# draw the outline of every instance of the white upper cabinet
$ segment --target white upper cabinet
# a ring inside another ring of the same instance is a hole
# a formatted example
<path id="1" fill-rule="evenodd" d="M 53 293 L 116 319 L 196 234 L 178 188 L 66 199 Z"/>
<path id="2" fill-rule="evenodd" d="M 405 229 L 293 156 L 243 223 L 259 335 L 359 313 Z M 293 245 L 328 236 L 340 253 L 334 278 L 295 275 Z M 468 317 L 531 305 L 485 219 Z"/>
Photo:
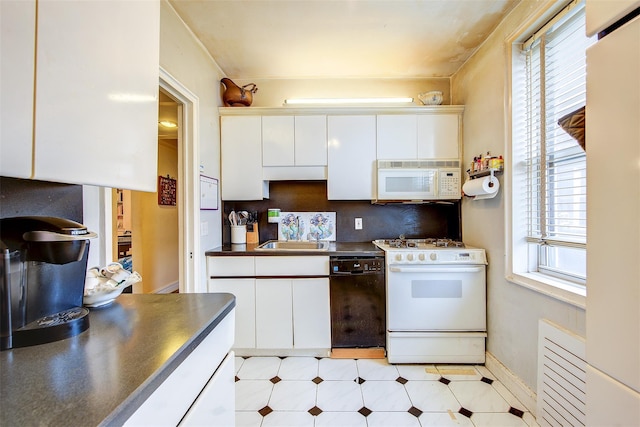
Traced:
<path id="1" fill-rule="evenodd" d="M 263 150 L 262 163 L 263 166 L 294 166 L 295 158 L 294 154 L 295 150 L 295 143 L 294 120 L 294 116 L 262 116 L 262 146 Z"/>
<path id="2" fill-rule="evenodd" d="M 377 115 L 377 159 L 417 159 L 417 116 L 413 114 L 407 114 L 405 115 Z"/>
<path id="3" fill-rule="evenodd" d="M 36 6 L 35 1 L 23 0 L 25 1 L 0 1 L 1 51 L 0 78 L 0 175 L 21 178 L 30 178 L 32 170 L 32 145 L 33 131 L 32 124 L 33 116 L 34 72 L 35 26 Z"/>
<path id="4" fill-rule="evenodd" d="M 261 200 L 266 196 L 268 187 L 263 180 L 262 171 L 262 129 L 260 116 L 221 116 L 221 156 L 222 160 L 221 181 L 221 199 L 226 200 Z"/>
<path id="5" fill-rule="evenodd" d="M 328 176 L 327 191 L 329 200 L 370 200 L 375 198 L 375 187 L 376 135 L 376 115 L 337 115 L 327 117 L 328 144 Z"/>
<path id="6" fill-rule="evenodd" d="M 311 115 L 309 116 L 295 116 L 295 166 L 327 166 L 327 127 L 325 115 Z"/>
<path id="7" fill-rule="evenodd" d="M 385 160 L 441 159 L 458 159 L 460 155 L 460 127 L 461 113 L 454 112 L 450 113 L 401 114 L 393 115 L 377 115 L 377 158 Z"/>
<path id="8" fill-rule="evenodd" d="M 385 108 L 313 108 L 292 110 L 279 108 L 220 108 L 222 135 L 222 199 L 227 200 L 258 200 L 268 196 L 267 182 L 273 180 L 327 180 L 328 200 L 375 200 L 375 163 L 377 159 L 403 160 L 420 159 L 461 159 L 461 125 L 464 106 L 435 106 L 431 107 Z M 229 182 L 232 176 L 236 181 Z"/>
<path id="9" fill-rule="evenodd" d="M 160 10 L 158 1 L 133 2 L 125 0 L 105 2 L 38 1 L 37 21 L 33 21 L 25 9 L 34 2 L 2 2 L 2 55 L 3 59 L 2 102 L 2 151 L 20 160 L 16 171 L 6 165 L 3 159 L 1 174 L 51 181 L 114 187 L 155 192 L 157 177 L 157 120 L 159 72 L 159 38 Z M 11 25 L 5 28 L 5 21 L 11 21 L 13 16 L 26 24 L 18 31 Z M 35 66 L 25 57 L 19 55 L 17 49 L 24 55 L 35 55 Z M 16 104 L 7 104 L 18 95 L 25 99 Z M 5 53 L 16 61 L 5 61 Z M 25 87 L 27 78 L 31 81 L 32 87 Z M 4 123 L 12 123 L 6 130 Z"/>
<path id="10" fill-rule="evenodd" d="M 459 131 L 461 120 L 461 114 L 426 114 L 417 116 L 417 144 L 418 158 L 429 159 L 456 159 L 460 158 L 461 135 Z"/>
<path id="11" fill-rule="evenodd" d="M 301 116 L 288 114 L 280 115 L 262 115 L 263 178 L 268 181 L 273 180 L 326 180 L 327 150 L 326 115 L 319 115 Z"/>
<path id="12" fill-rule="evenodd" d="M 586 30 L 587 36 L 591 36 L 605 29 L 619 20 L 640 6 L 640 0 L 586 0 Z"/>
<path id="13" fill-rule="evenodd" d="M 298 116 L 281 115 L 277 116 L 262 116 L 263 167 L 292 166 L 327 166 L 327 143 L 326 116 L 322 115 Z"/>

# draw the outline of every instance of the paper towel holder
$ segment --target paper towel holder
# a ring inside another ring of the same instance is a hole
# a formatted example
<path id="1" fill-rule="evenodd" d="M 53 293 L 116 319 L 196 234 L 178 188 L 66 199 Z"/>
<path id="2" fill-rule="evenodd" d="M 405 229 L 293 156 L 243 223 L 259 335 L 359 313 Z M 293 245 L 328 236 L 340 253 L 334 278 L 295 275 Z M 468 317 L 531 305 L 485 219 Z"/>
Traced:
<path id="1" fill-rule="evenodd" d="M 501 169 L 490 168 L 486 169 L 476 172 L 472 173 L 468 172 L 469 179 L 472 180 L 486 176 L 490 176 L 489 186 L 492 187 L 495 185 L 493 180 L 497 181 L 496 175 L 503 173 Z M 463 193 L 465 197 L 466 197 L 472 200 L 480 200 L 488 198 L 493 198 L 497 195 L 499 188 L 493 195 L 487 196 L 471 196 Z M 496 183 L 499 184 L 499 182 Z"/>

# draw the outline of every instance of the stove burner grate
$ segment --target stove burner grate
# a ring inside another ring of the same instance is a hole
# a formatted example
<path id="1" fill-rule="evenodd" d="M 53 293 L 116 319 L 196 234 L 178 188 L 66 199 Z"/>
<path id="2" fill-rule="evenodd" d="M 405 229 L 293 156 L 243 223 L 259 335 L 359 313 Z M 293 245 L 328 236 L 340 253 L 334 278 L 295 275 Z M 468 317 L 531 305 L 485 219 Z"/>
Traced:
<path id="1" fill-rule="evenodd" d="M 453 240 L 446 238 L 427 238 L 405 239 L 403 235 L 399 238 L 393 239 L 386 239 L 379 241 L 382 244 L 394 249 L 424 249 L 425 247 L 448 248 L 464 248 L 465 246 L 463 242 Z"/>

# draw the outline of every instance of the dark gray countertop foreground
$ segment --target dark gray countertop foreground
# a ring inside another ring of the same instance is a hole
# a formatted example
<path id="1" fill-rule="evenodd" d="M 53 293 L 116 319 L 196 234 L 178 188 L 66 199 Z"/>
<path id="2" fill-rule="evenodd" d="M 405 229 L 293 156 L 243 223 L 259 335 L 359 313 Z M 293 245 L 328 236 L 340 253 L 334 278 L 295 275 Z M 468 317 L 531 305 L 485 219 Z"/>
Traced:
<path id="1" fill-rule="evenodd" d="M 0 352 L 0 393 L 1 399 L 0 426 L 94 426 L 99 424 L 120 425 L 194 349 L 236 305 L 232 294 L 214 294 L 122 294 L 114 303 L 102 308 L 90 309 L 90 329 L 74 337 L 51 343 Z"/>
<path id="2" fill-rule="evenodd" d="M 303 251 L 255 250 L 259 244 L 230 245 L 224 245 L 220 247 L 214 248 L 205 252 L 206 256 L 277 256 L 299 256 L 303 255 L 344 256 L 384 256 L 384 251 L 370 242 L 331 242 L 328 251 Z"/>

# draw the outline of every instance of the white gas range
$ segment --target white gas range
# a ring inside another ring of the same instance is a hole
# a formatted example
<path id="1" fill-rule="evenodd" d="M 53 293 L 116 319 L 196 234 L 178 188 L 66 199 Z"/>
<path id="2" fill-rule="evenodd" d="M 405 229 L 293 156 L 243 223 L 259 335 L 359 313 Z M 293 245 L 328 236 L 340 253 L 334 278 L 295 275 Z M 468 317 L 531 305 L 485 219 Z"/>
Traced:
<path id="1" fill-rule="evenodd" d="M 387 357 L 390 363 L 485 363 L 486 314 L 486 255 L 484 249 L 469 247 L 460 242 L 444 239 L 401 239 L 375 240 L 374 244 L 385 251 L 387 301 Z"/>

